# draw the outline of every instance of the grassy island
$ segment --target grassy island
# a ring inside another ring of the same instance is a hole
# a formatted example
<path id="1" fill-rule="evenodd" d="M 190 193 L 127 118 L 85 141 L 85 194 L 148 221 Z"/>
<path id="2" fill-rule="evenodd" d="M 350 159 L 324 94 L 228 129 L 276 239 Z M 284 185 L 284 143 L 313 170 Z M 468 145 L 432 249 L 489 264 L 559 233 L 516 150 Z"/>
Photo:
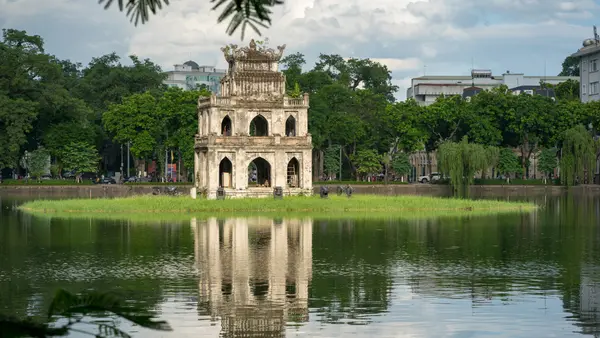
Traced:
<path id="1" fill-rule="evenodd" d="M 349 198 L 341 196 L 331 196 L 327 199 L 322 199 L 317 196 L 309 197 L 287 197 L 281 200 L 276 200 L 271 198 L 259 199 L 194 200 L 189 197 L 146 196 L 124 198 L 100 199 L 37 200 L 23 204 L 20 209 L 29 212 L 51 216 L 68 217 L 84 216 L 105 218 L 144 217 L 151 219 L 167 214 L 180 217 L 222 215 L 240 216 L 247 215 L 298 216 L 308 216 L 318 218 L 343 217 L 354 217 L 359 216 L 373 218 L 383 217 L 424 218 L 442 216 L 454 216 L 516 212 L 525 212 L 533 210 L 537 207 L 531 203 L 488 200 L 476 200 L 414 196 L 394 196 L 360 195 Z"/>

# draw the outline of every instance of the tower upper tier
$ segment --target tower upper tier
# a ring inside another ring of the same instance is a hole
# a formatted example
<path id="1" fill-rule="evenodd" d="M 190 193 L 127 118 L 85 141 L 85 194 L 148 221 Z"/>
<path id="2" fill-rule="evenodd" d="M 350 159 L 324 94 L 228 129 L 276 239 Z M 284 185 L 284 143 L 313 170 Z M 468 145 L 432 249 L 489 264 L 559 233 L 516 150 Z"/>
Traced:
<path id="1" fill-rule="evenodd" d="M 260 46 L 252 39 L 248 47 L 239 47 L 236 45 L 231 45 L 221 48 L 225 58 L 229 64 L 228 73 L 221 81 L 221 95 L 226 97 L 233 96 L 239 96 L 251 98 L 255 100 L 270 100 L 282 97 L 285 93 L 285 75 L 278 71 L 278 64 L 283 54 L 286 45 L 277 46 L 277 50 Z"/>

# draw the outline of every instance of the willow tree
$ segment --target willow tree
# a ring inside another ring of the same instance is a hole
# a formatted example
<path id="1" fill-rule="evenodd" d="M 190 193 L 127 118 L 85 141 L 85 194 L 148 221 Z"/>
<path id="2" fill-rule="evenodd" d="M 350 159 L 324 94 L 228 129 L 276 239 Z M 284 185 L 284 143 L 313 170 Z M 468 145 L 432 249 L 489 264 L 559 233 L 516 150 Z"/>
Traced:
<path id="1" fill-rule="evenodd" d="M 492 146 L 484 146 L 485 152 L 485 160 L 482 164 L 484 165 L 480 168 L 481 172 L 481 178 L 484 179 L 486 178 L 486 173 L 489 168 L 497 166 L 498 162 L 499 162 L 500 150 L 498 147 Z"/>
<path id="2" fill-rule="evenodd" d="M 473 184 L 475 174 L 483 168 L 488 168 L 490 159 L 486 150 L 485 146 L 478 144 L 468 142 L 466 135 L 460 142 L 445 142 L 439 145 L 437 153 L 438 165 L 444 176 L 449 176 L 451 185 L 455 196 L 462 197 L 468 197 L 470 184 Z"/>
<path id="3" fill-rule="evenodd" d="M 560 163 L 560 171 L 561 183 L 567 186 L 573 186 L 577 180 L 593 182 L 593 177 L 596 167 L 596 145 L 591 135 L 583 125 L 579 125 L 565 131 L 563 139 L 562 152 Z"/>

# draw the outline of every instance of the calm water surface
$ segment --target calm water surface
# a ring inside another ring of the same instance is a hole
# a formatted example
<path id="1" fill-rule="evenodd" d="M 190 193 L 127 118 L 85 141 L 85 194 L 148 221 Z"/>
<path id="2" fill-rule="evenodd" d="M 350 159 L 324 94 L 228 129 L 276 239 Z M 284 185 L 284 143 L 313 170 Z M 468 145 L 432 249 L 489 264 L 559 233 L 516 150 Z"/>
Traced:
<path id="1" fill-rule="evenodd" d="M 195 219 L 175 223 L 87 220 L 68 220 L 37 218 L 15 211 L 14 207 L 23 201 L 5 197 L 0 198 L 0 312 L 21 316 L 44 316 L 56 289 L 63 288 L 75 292 L 90 289 L 104 291 L 119 290 L 172 325 L 174 332 L 155 332 L 123 324 L 135 337 L 239 337 L 240 330 L 253 331 L 246 337 L 337 337 L 351 335 L 361 337 L 558 337 L 600 336 L 600 200 L 596 198 L 542 198 L 537 201 L 545 207 L 533 214 L 415 221 L 394 220 L 351 220 L 319 221 L 308 219 L 237 218 L 225 219 Z"/>

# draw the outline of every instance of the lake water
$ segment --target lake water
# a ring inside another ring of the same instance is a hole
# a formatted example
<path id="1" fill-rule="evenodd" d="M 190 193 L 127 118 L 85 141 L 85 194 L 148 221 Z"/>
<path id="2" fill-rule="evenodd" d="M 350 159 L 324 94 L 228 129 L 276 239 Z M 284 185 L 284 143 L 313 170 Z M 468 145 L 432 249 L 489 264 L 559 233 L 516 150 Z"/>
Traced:
<path id="1" fill-rule="evenodd" d="M 91 220 L 64 220 L 33 217 L 13 210 L 21 201 L 3 196 L 1 200 L 0 229 L 0 312 L 20 316 L 44 317 L 56 289 L 62 288 L 75 292 L 91 289 L 103 291 L 117 290 L 169 322 L 174 332 L 158 332 L 131 326 L 124 322 L 121 326 L 137 337 L 234 337 L 245 331 L 245 337 L 342 337 L 559 337 L 600 336 L 600 200 L 596 198 L 537 198 L 543 208 L 531 214 L 412 221 L 396 220 L 330 220 L 253 218 L 199 219 L 173 223 Z"/>

